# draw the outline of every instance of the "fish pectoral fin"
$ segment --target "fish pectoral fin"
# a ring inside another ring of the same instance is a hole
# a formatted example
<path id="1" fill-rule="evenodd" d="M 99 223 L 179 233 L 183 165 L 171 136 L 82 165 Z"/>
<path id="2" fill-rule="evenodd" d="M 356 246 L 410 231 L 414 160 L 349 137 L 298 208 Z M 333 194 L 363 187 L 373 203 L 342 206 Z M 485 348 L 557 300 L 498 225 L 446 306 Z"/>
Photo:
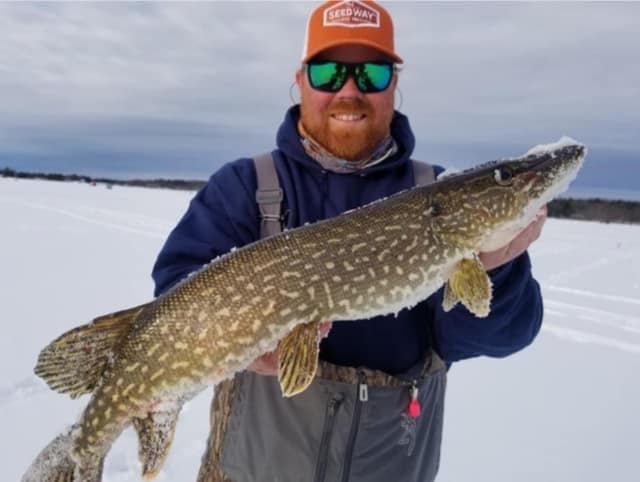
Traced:
<path id="1" fill-rule="evenodd" d="M 278 348 L 279 360 L 278 378 L 283 396 L 288 397 L 301 393 L 310 385 L 317 371 L 319 352 L 319 322 L 312 322 L 296 326 L 285 338 L 280 341 Z"/>
<path id="2" fill-rule="evenodd" d="M 447 312 L 459 301 L 471 312 L 479 317 L 485 317 L 489 314 L 492 295 L 492 286 L 491 281 L 480 261 L 477 257 L 470 259 L 464 259 L 460 261 L 451 274 L 445 288 L 443 307 Z"/>
<path id="3" fill-rule="evenodd" d="M 114 313 L 94 319 L 91 323 L 75 328 L 60 336 L 41 351 L 34 372 L 40 377 L 54 390 L 63 393 L 68 394 L 73 398 L 93 391 L 105 368 L 109 356 L 116 345 L 129 330 L 146 305 L 142 305 L 130 309 Z"/>
<path id="4" fill-rule="evenodd" d="M 139 443 L 139 458 L 142 465 L 142 469 L 143 477 L 147 480 L 153 479 L 159 472 L 167 456 L 173 440 L 177 421 L 181 407 L 178 407 L 174 410 L 149 412 L 145 418 L 132 418 L 133 425 L 138 435 Z"/>

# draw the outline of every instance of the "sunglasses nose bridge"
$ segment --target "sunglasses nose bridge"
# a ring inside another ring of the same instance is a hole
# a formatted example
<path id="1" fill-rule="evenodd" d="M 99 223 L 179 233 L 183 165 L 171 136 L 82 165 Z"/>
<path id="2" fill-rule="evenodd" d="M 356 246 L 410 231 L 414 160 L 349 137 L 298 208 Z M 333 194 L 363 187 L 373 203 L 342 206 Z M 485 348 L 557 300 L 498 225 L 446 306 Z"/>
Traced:
<path id="1" fill-rule="evenodd" d="M 355 72 L 352 70 L 347 73 L 345 83 L 336 94 L 343 95 L 347 95 L 350 97 L 356 97 L 363 96 L 363 94 L 357 85 Z"/>

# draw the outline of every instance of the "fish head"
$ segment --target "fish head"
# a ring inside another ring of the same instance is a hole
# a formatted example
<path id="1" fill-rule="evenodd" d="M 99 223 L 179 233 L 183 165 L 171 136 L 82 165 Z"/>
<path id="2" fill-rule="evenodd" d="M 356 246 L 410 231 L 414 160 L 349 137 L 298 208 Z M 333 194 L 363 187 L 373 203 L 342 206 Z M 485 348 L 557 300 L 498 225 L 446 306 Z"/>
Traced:
<path id="1" fill-rule="evenodd" d="M 447 176 L 434 184 L 434 190 L 430 200 L 439 236 L 459 246 L 476 251 L 491 251 L 504 246 L 534 220 L 544 206 L 555 197 L 566 190 L 579 171 L 586 153 L 585 146 L 567 137 L 555 143 L 535 147 L 519 158 L 494 161 L 451 176 Z"/>

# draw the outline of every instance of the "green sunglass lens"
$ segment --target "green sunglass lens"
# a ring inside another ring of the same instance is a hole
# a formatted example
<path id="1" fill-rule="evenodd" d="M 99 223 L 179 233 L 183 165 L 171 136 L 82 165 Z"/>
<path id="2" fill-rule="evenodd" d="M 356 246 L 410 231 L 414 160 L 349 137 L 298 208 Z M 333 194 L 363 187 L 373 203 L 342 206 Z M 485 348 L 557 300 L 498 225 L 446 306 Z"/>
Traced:
<path id="1" fill-rule="evenodd" d="M 346 74 L 345 68 L 340 70 L 336 62 L 328 62 L 326 63 L 312 64 L 308 65 L 309 79 L 312 87 L 323 90 L 336 91 L 340 89 L 344 83 L 343 81 Z"/>
<path id="2" fill-rule="evenodd" d="M 392 75 L 392 70 L 391 65 L 387 64 L 364 63 L 362 67 L 361 75 L 358 75 L 358 82 L 359 86 L 362 91 L 383 91 L 389 86 Z"/>

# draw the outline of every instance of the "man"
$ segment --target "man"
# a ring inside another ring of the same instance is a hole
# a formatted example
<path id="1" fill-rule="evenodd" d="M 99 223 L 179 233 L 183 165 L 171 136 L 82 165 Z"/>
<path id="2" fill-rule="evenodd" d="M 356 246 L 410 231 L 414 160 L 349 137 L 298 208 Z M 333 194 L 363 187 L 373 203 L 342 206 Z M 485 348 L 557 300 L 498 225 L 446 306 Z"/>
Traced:
<path id="1" fill-rule="evenodd" d="M 218 385 L 212 409 L 212 431 L 199 476 L 200 481 L 420 481 L 433 480 L 438 470 L 447 366 L 455 361 L 480 355 L 506 356 L 530 344 L 540 328 L 542 305 L 538 284 L 532 277 L 526 248 L 539 236 L 544 222 L 544 214 L 503 249 L 479 255 L 492 280 L 495 293 L 490 316 L 480 320 L 459 306 L 446 313 L 442 310 L 442 290 L 416 306 L 393 316 L 378 317 L 365 322 L 324 324 L 318 377 L 303 394 L 283 399 L 276 379 L 277 353 L 264 354 L 234 380 Z M 407 118 L 394 110 L 394 91 L 398 82 L 396 65 L 403 62 L 394 49 L 392 20 L 387 11 L 374 2 L 328 2 L 316 8 L 309 17 L 302 63 L 295 77 L 301 96 L 300 104 L 289 109 L 277 135 L 277 148 L 272 154 L 283 195 L 281 212 L 286 213 L 286 227 L 294 227 L 336 215 L 415 185 L 414 166 L 410 159 L 415 143 Z M 257 181 L 253 159 L 243 157 L 222 167 L 196 196 L 160 253 L 153 272 L 157 295 L 220 254 L 259 239 L 261 223 L 256 197 Z"/>

